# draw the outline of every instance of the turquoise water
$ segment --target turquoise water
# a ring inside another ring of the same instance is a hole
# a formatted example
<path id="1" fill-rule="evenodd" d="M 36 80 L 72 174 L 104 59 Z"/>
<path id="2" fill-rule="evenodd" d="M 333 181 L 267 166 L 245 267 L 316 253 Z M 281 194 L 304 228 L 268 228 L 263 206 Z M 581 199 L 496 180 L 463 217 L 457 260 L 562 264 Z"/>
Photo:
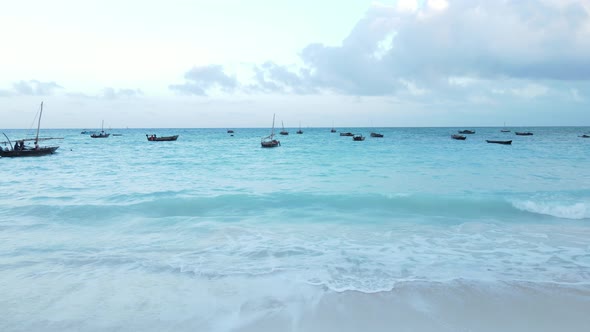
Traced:
<path id="1" fill-rule="evenodd" d="M 589 322 L 586 314 L 590 308 L 590 139 L 578 137 L 590 128 L 513 128 L 511 133 L 501 133 L 498 128 L 479 128 L 463 142 L 449 139 L 459 128 L 338 128 L 368 136 L 360 143 L 323 128 L 306 128 L 303 135 L 277 136 L 283 146 L 272 149 L 260 148 L 260 138 L 269 134 L 269 129 L 236 129 L 233 137 L 223 129 L 138 129 L 112 130 L 123 135 L 95 140 L 77 130 L 43 130 L 42 135 L 63 138 L 55 155 L 36 158 L 1 158 L 0 227 L 0 331 L 56 330 L 327 331 L 391 331 L 390 322 L 402 330 L 437 331 L 549 330 L 567 320 L 570 331 L 584 330 Z M 509 325 L 505 319 L 492 316 L 504 307 L 513 322 L 537 320 L 539 325 Z M 176 142 L 147 142 L 145 133 L 163 136 L 180 134 Z M 562 319 L 538 320 L 544 313 L 557 315 L 565 305 L 569 310 Z M 485 139 L 512 139 L 511 146 L 487 144 Z M 21 138 L 24 131 L 6 130 L 8 137 Z M 469 315 L 478 305 L 489 314 Z M 382 138 L 368 137 L 372 129 L 386 135 Z M 515 136 L 518 130 L 535 132 L 533 136 Z M 532 305 L 537 311 L 522 311 Z"/>

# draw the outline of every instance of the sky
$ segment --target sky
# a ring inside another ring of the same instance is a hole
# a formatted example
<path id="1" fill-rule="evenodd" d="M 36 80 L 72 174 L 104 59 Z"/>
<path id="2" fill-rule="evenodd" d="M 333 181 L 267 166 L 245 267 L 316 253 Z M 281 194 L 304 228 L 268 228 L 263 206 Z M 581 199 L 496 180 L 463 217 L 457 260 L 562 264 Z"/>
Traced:
<path id="1" fill-rule="evenodd" d="M 208 128 L 270 127 L 273 114 L 288 127 L 355 127 L 504 126 L 590 126 L 590 0 L 349 0 L 273 0 L 125 0 L 0 0 L 0 128 L 29 128 L 43 100 L 43 128 L 98 128 L 103 120 L 109 128 Z"/>

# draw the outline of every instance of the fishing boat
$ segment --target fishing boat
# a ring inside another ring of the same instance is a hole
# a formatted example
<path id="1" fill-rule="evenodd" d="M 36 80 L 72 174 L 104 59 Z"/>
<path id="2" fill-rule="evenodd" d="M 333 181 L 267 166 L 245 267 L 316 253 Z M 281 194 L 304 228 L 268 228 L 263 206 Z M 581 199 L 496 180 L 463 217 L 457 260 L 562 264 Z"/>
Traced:
<path id="1" fill-rule="evenodd" d="M 381 138 L 383 137 L 383 134 L 377 133 L 375 132 L 371 132 L 370 136 L 372 137 Z"/>
<path id="2" fill-rule="evenodd" d="M 507 145 L 511 145 L 512 141 L 513 140 L 486 140 L 487 143 L 491 143 Z"/>
<path id="3" fill-rule="evenodd" d="M 358 134 L 353 136 L 353 141 L 364 141 L 365 139 L 364 135 L 363 137 L 362 134 Z"/>
<path id="4" fill-rule="evenodd" d="M 43 102 L 41 102 L 40 110 L 39 114 L 38 125 L 36 133 L 36 137 L 33 139 L 23 139 L 15 141 L 14 146 L 6 134 L 3 133 L 7 140 L 7 142 L 2 142 L 5 144 L 9 144 L 10 148 L 0 149 L 0 157 L 18 157 L 37 156 L 41 156 L 45 155 L 52 154 L 60 147 L 58 146 L 39 146 L 38 142 L 41 141 L 55 139 L 60 139 L 58 138 L 40 138 L 39 136 L 40 126 L 43 108 Z M 28 147 L 23 143 L 26 141 L 34 141 L 34 147 Z"/>
<path id="5" fill-rule="evenodd" d="M 280 135 L 288 135 L 289 133 L 289 132 L 285 130 L 283 120 L 282 123 L 282 130 L 280 131 Z"/>
<path id="6" fill-rule="evenodd" d="M 179 135 L 156 137 L 158 136 L 154 134 L 150 135 L 146 134 L 147 140 L 150 141 L 176 141 Z"/>
<path id="7" fill-rule="evenodd" d="M 466 138 L 466 136 L 461 135 L 457 134 L 453 134 L 451 137 L 452 139 L 459 140 L 465 140 Z"/>
<path id="8" fill-rule="evenodd" d="M 230 130 L 232 129 L 228 130 L 227 129 L 227 133 L 233 134 L 234 132 L 234 130 Z"/>
<path id="9" fill-rule="evenodd" d="M 330 131 L 332 133 L 336 133 L 336 131 L 334 127 L 334 122 L 333 125 Z"/>
<path id="10" fill-rule="evenodd" d="M 110 134 L 105 132 L 104 129 L 104 119 L 102 122 L 101 128 L 101 132 L 98 133 L 96 132 L 90 135 L 90 137 L 95 138 L 106 138 L 110 136 Z"/>
<path id="11" fill-rule="evenodd" d="M 586 134 L 582 134 L 584 135 L 580 135 L 579 137 L 584 138 L 590 138 L 590 135 Z"/>
<path id="12" fill-rule="evenodd" d="M 534 134 L 531 132 L 515 132 L 516 135 L 523 136 L 530 136 Z"/>
<path id="13" fill-rule="evenodd" d="M 301 123 L 299 123 L 299 130 L 295 133 L 298 134 L 303 134 L 303 131 L 301 129 Z"/>
<path id="14" fill-rule="evenodd" d="M 261 147 L 266 148 L 271 148 L 280 146 L 280 141 L 274 139 L 274 128 L 275 118 L 275 114 L 273 114 L 273 122 L 272 126 L 271 133 L 270 135 L 261 139 Z"/>
<path id="15" fill-rule="evenodd" d="M 502 130 L 501 128 L 501 132 L 506 133 L 511 131 L 507 129 L 506 128 L 505 122 Z"/>
<path id="16" fill-rule="evenodd" d="M 461 134 L 475 134 L 475 131 L 469 130 L 459 130 L 458 133 Z"/>
<path id="17" fill-rule="evenodd" d="M 352 136 L 350 137 L 354 136 L 354 134 L 350 132 L 342 132 L 341 131 L 340 136 Z"/>

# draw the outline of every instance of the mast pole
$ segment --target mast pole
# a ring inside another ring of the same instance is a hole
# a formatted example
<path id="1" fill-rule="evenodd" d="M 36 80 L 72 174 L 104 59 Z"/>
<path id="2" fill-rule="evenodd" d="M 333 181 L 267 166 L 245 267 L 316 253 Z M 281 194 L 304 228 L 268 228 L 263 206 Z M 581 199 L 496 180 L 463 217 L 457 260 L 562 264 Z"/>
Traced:
<path id="1" fill-rule="evenodd" d="M 274 131 L 275 117 L 276 114 L 273 114 L 273 122 L 271 134 L 271 139 L 274 135 Z"/>
<path id="2" fill-rule="evenodd" d="M 40 111 L 38 122 L 38 127 L 37 129 L 35 142 L 37 145 L 39 136 L 40 125 L 42 114 L 43 106 L 43 102 L 41 102 Z"/>

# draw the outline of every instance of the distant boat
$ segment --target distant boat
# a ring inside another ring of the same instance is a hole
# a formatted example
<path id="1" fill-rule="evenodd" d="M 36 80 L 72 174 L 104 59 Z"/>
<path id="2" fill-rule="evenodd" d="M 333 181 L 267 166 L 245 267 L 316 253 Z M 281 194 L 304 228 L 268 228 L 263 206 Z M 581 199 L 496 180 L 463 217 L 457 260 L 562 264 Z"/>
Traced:
<path id="1" fill-rule="evenodd" d="M 334 127 L 334 123 L 330 131 L 332 133 L 336 133 L 336 131 Z"/>
<path id="2" fill-rule="evenodd" d="M 227 130 L 227 133 L 234 133 L 234 130 Z"/>
<path id="3" fill-rule="evenodd" d="M 503 130 L 502 128 L 501 132 L 507 133 L 505 132 L 510 132 L 510 130 L 506 129 L 506 126 L 504 122 Z"/>
<path id="4" fill-rule="evenodd" d="M 530 136 L 534 134 L 531 132 L 515 132 L 516 135 L 523 136 Z"/>
<path id="5" fill-rule="evenodd" d="M 383 137 L 383 134 L 377 133 L 375 132 L 371 132 L 370 136 L 372 137 L 381 138 Z"/>
<path id="6" fill-rule="evenodd" d="M 288 131 L 285 130 L 283 120 L 282 123 L 282 130 L 280 131 L 280 135 L 287 135 L 289 134 Z"/>
<path id="7" fill-rule="evenodd" d="M 340 136 L 354 136 L 354 134 L 350 132 L 342 132 L 341 131 Z"/>
<path id="8" fill-rule="evenodd" d="M 451 137 L 452 139 L 459 140 L 465 140 L 466 138 L 466 136 L 461 135 L 457 134 L 453 134 Z"/>
<path id="9" fill-rule="evenodd" d="M 43 106 L 43 102 L 41 102 L 40 111 L 39 113 L 38 126 L 35 139 L 23 139 L 15 141 L 14 147 L 6 134 L 3 133 L 7 140 L 7 142 L 2 143 L 9 143 L 10 148 L 0 149 L 0 157 L 18 157 L 37 156 L 41 156 L 45 155 L 52 154 L 60 147 L 58 146 L 50 146 L 40 147 L 37 143 L 42 140 L 58 139 L 56 138 L 39 138 L 39 133 L 42 114 Z M 25 141 L 34 141 L 34 147 L 26 147 L 24 144 Z"/>
<path id="10" fill-rule="evenodd" d="M 301 123 L 299 123 L 299 130 L 295 133 L 298 134 L 303 134 L 303 131 L 301 129 Z"/>
<path id="11" fill-rule="evenodd" d="M 146 134 L 147 140 L 150 141 L 176 141 L 179 135 L 157 137 L 155 134 L 149 135 Z"/>
<path id="12" fill-rule="evenodd" d="M 81 134 L 86 135 L 94 133 L 94 131 L 90 131 L 85 129 L 85 130 L 82 131 Z"/>
<path id="13" fill-rule="evenodd" d="M 475 134 L 475 131 L 469 130 L 461 130 L 457 132 L 460 134 Z"/>
<path id="14" fill-rule="evenodd" d="M 590 138 L 590 135 L 584 134 L 578 137 L 585 138 Z"/>
<path id="15" fill-rule="evenodd" d="M 271 133 L 270 135 L 261 139 L 261 147 L 266 148 L 271 148 L 280 146 L 280 141 L 274 139 L 274 128 L 275 118 L 275 114 L 273 114 L 273 122 L 272 126 Z"/>
<path id="16" fill-rule="evenodd" d="M 512 141 L 513 140 L 486 140 L 487 143 L 491 143 L 507 145 L 511 145 Z"/>
<path id="17" fill-rule="evenodd" d="M 354 141 L 364 141 L 365 139 L 365 137 L 360 134 L 356 134 L 358 135 L 354 135 L 353 138 Z"/>
<path id="18" fill-rule="evenodd" d="M 101 128 L 101 132 L 99 133 L 94 132 L 94 133 L 90 135 L 90 137 L 95 138 L 106 138 L 110 136 L 110 134 L 105 132 L 104 129 L 104 119 L 102 122 Z"/>

